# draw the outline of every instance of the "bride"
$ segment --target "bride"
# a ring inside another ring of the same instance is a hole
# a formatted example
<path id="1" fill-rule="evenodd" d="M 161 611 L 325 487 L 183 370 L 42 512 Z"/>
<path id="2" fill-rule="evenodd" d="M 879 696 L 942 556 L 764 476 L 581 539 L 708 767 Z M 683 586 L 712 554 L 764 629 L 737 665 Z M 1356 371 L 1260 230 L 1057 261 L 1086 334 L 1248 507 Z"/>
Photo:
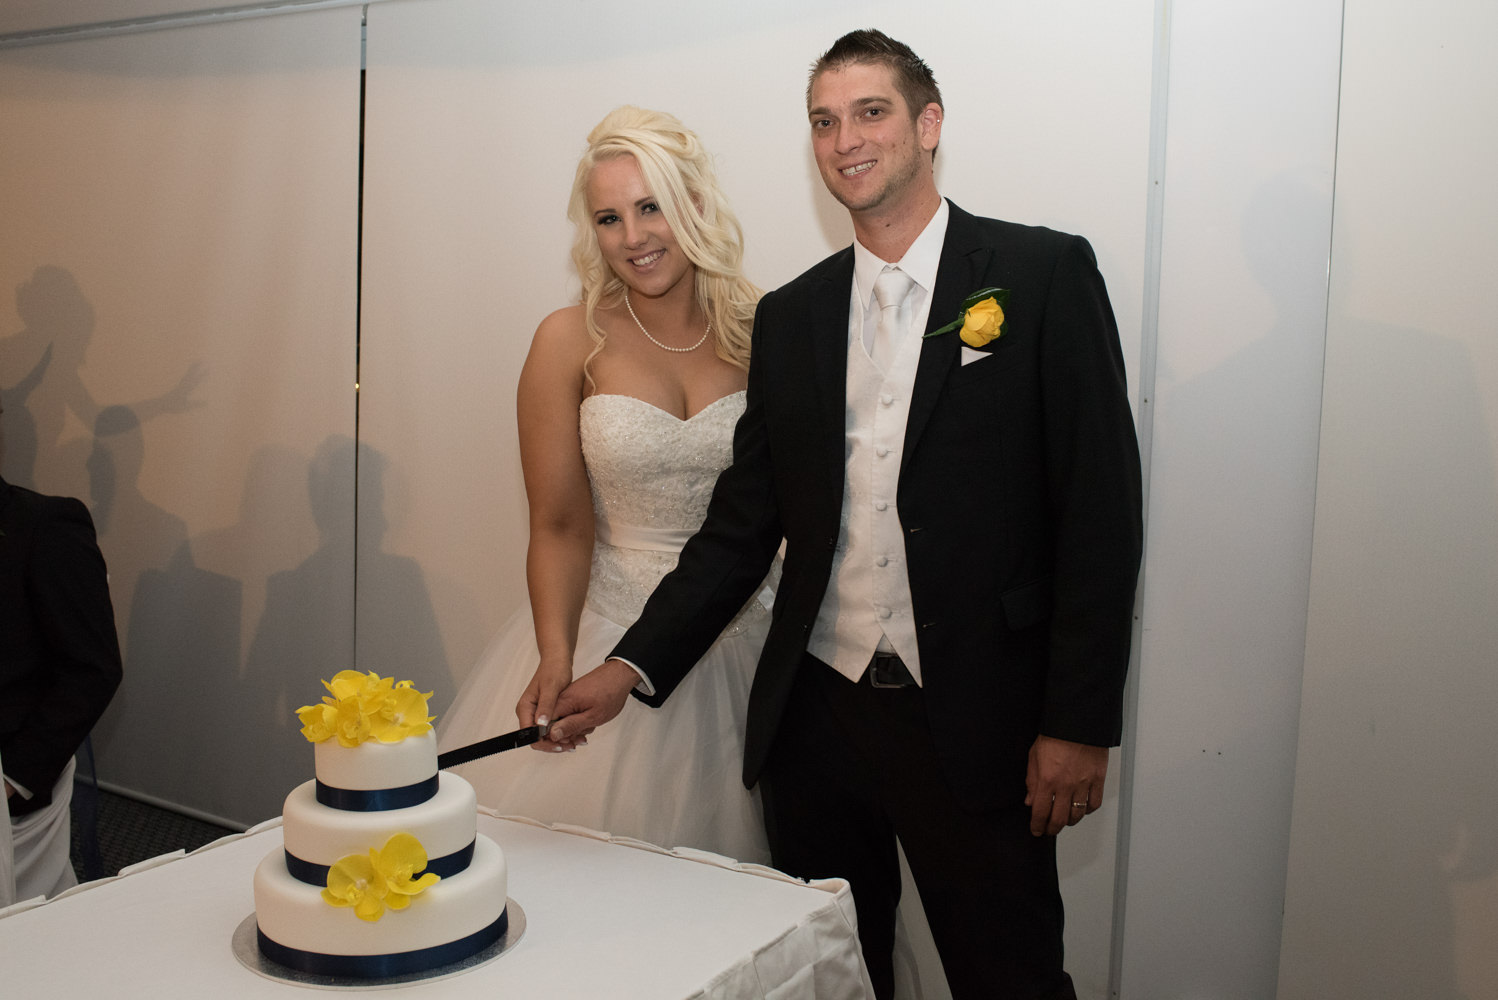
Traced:
<path id="1" fill-rule="evenodd" d="M 593 128 L 575 177 L 568 213 L 576 229 L 572 256 L 582 285 L 581 302 L 548 315 L 537 330 L 518 385 L 518 434 L 531 527 L 526 564 L 529 602 L 499 632 L 465 683 L 440 732 L 444 750 L 547 719 L 577 665 L 588 671 L 610 651 L 703 518 L 716 475 L 730 462 L 732 430 L 744 407 L 750 331 L 759 291 L 741 275 L 742 234 L 697 136 L 669 114 L 622 106 Z M 543 753 L 511 751 L 456 768 L 475 787 L 481 802 L 502 812 L 577 825 L 660 844 L 703 848 L 745 861 L 769 861 L 757 798 L 741 784 L 743 730 L 750 682 L 768 624 L 768 591 L 745 607 L 665 706 L 655 710 L 631 699 L 618 723 L 599 731 L 580 749 L 537 743 Z"/>

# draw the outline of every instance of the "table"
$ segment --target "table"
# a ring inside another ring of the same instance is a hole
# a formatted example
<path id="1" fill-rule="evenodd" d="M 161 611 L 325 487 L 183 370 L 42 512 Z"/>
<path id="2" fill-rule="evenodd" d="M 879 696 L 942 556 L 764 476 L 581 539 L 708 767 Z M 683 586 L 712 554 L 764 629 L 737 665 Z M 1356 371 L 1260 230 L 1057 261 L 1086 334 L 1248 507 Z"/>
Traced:
<path id="1" fill-rule="evenodd" d="M 857 941 L 853 901 L 846 881 L 834 879 L 803 883 L 770 869 L 684 849 L 669 850 L 574 828 L 554 827 L 480 810 L 479 829 L 507 852 L 510 896 L 525 912 L 526 929 L 518 944 L 487 965 L 453 978 L 398 988 L 402 998 L 523 997 L 652 1000 L 663 998 L 829 1000 L 871 996 Z M 132 867 L 116 877 L 87 884 L 40 905 L 22 903 L 0 912 L 0 963 L 7 995 L 45 997 L 312 997 L 306 988 L 261 977 L 240 964 L 230 948 L 234 930 L 253 909 L 251 875 L 260 858 L 282 846 L 279 818 L 186 855 L 169 855 Z"/>

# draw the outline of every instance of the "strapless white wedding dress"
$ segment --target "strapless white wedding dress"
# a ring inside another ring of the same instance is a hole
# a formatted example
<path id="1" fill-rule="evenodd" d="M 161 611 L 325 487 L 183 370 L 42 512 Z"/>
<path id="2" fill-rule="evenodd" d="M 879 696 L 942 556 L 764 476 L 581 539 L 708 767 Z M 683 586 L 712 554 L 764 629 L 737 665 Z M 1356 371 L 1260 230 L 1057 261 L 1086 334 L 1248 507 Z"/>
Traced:
<path id="1" fill-rule="evenodd" d="M 741 785 L 743 738 L 751 679 L 769 623 L 768 590 L 750 601 L 661 708 L 653 709 L 630 697 L 619 717 L 590 736 L 588 745 L 572 753 L 543 753 L 520 748 L 455 768 L 475 787 L 480 802 L 503 813 L 577 825 L 662 845 L 702 848 L 740 860 L 769 863 L 757 795 Z M 743 392 L 720 399 L 686 421 L 643 401 L 619 394 L 586 397 L 580 408 L 581 443 L 592 490 L 596 529 L 588 595 L 580 623 L 574 663 L 574 677 L 599 664 L 638 615 L 659 579 L 675 565 L 680 548 L 701 523 L 718 473 L 730 462 L 733 428 L 745 405 Z M 524 605 L 500 630 L 464 684 L 452 710 L 439 722 L 440 746 L 449 750 L 517 727 L 514 709 L 539 660 L 530 608 Z"/>

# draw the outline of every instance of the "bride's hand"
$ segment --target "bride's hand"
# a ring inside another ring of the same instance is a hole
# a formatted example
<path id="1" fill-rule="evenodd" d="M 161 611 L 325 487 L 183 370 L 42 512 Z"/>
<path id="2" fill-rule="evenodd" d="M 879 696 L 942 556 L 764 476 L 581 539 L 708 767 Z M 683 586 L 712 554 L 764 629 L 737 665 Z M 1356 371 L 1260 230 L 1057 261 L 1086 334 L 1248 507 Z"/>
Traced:
<path id="1" fill-rule="evenodd" d="M 555 716 L 555 704 L 560 693 L 572 680 L 571 662 L 550 662 L 543 660 L 537 668 L 516 706 L 516 713 L 522 728 L 537 725 L 547 725 Z M 549 752 L 568 749 L 572 746 L 585 744 L 586 739 L 577 741 L 555 742 L 546 739 L 531 745 L 533 749 Z"/>

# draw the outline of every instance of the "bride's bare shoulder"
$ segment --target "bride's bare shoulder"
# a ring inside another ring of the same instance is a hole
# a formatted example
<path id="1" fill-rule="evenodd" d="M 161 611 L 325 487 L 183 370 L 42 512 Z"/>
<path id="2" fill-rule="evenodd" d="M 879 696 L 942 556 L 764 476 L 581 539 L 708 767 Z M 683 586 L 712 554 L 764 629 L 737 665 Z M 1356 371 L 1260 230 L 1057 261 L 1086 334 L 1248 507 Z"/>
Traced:
<path id="1" fill-rule="evenodd" d="M 571 338 L 588 339 L 583 305 L 572 305 L 555 310 L 543 319 L 536 330 L 535 338 L 562 339 Z"/>
<path id="2" fill-rule="evenodd" d="M 542 320 L 535 332 L 520 377 L 522 395 L 532 395 L 528 390 L 539 390 L 543 396 L 558 395 L 563 398 L 580 400 L 584 390 L 585 366 L 595 347 L 586 329 L 583 308 L 578 305 L 556 310 Z"/>
<path id="3" fill-rule="evenodd" d="M 554 359 L 574 358 L 579 362 L 592 352 L 594 345 L 586 329 L 583 307 L 579 304 L 556 310 L 544 318 L 537 328 L 533 337 L 530 352 L 533 357 L 539 355 Z"/>

